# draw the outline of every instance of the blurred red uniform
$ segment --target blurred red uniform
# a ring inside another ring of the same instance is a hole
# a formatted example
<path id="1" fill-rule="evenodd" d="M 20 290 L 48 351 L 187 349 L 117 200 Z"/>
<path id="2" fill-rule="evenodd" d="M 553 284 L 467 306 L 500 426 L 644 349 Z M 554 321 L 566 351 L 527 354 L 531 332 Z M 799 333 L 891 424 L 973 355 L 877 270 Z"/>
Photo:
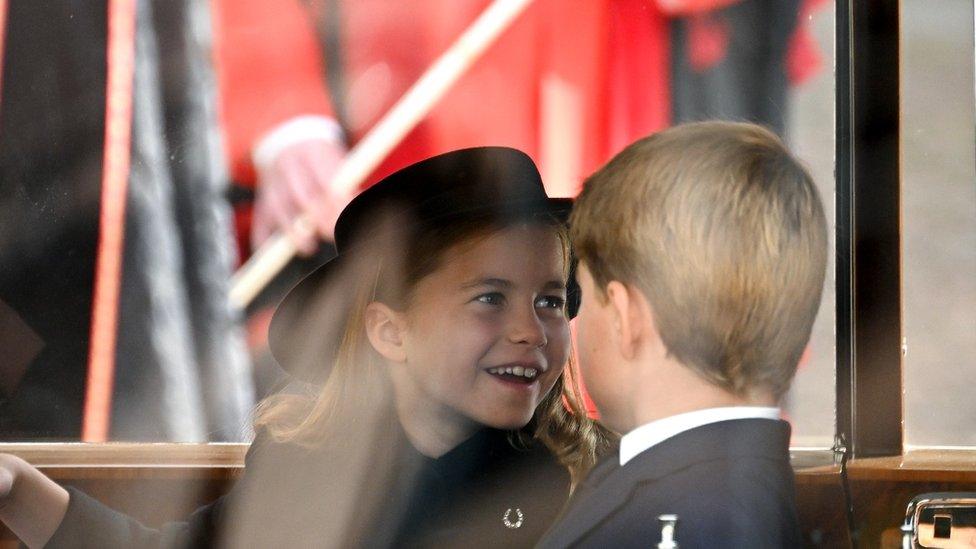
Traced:
<path id="1" fill-rule="evenodd" d="M 217 55 L 222 95 L 222 112 L 232 176 L 239 185 L 253 186 L 256 179 L 252 156 L 256 143 L 282 122 L 304 115 L 334 117 L 333 101 L 326 85 L 325 67 L 315 24 L 328 25 L 327 18 L 339 16 L 342 40 L 341 72 L 344 84 L 342 97 L 346 138 L 353 146 L 491 2 L 487 0 L 418 0 L 410 2 L 367 0 L 340 3 L 339 13 L 304 6 L 296 0 L 217 0 Z M 452 149 L 489 144 L 513 146 L 529 153 L 545 170 L 554 155 L 568 157 L 576 169 L 561 167 L 562 187 L 573 187 L 607 155 L 595 145 L 602 141 L 595 112 L 586 105 L 600 98 L 602 77 L 599 73 L 605 37 L 606 6 L 599 2 L 580 3 L 579 9 L 563 10 L 555 0 L 541 0 L 530 6 L 373 173 L 367 184 L 412 162 Z M 554 150 L 546 134 L 557 134 L 567 153 Z M 247 212 L 239 218 L 239 233 L 246 242 Z M 558 194 L 573 194 L 574 188 L 563 189 Z"/>
<path id="2" fill-rule="evenodd" d="M 523 150 L 535 159 L 552 196 L 575 196 L 584 178 L 631 141 L 668 126 L 671 120 L 669 94 L 669 18 L 695 16 L 732 4 L 737 0 L 582 0 L 568 5 L 561 0 L 536 0 L 461 78 L 365 182 L 365 186 L 413 162 L 457 148 L 502 144 Z M 354 145 L 486 8 L 492 0 L 311 0 L 214 0 L 217 13 L 217 57 L 222 96 L 222 111 L 232 175 L 239 186 L 255 187 L 254 151 L 271 135 L 278 139 L 282 125 L 298 118 L 305 122 L 297 133 L 308 132 Z M 238 236 L 243 258 L 250 253 L 251 208 L 238 208 Z M 723 56 L 708 35 L 699 33 L 693 47 L 713 61 Z M 340 119 L 345 133 L 330 136 L 326 125 L 309 122 L 310 116 L 320 121 Z M 256 322 L 251 346 L 261 346 L 267 327 Z M 338 48 L 324 53 L 322 43 Z M 329 92 L 327 68 L 334 78 Z M 326 68 L 325 58 L 339 65 Z"/>
<path id="3" fill-rule="evenodd" d="M 589 0 L 573 3 L 572 10 L 557 0 L 536 0 L 475 64 L 371 176 L 366 184 L 413 162 L 452 149 L 490 144 L 514 146 L 532 155 L 555 194 L 574 194 L 583 178 L 629 142 L 670 124 L 668 18 L 697 16 L 734 4 L 738 0 Z M 262 137 L 283 122 L 306 114 L 334 118 L 335 110 L 342 111 L 348 145 L 354 145 L 489 4 L 491 0 L 359 0 L 352 2 L 317 0 L 216 0 L 218 33 L 217 53 L 229 157 L 237 184 L 254 186 L 253 150 Z M 804 25 L 798 26 L 790 48 L 788 71 L 795 81 L 807 76 L 818 64 L 816 50 Z M 691 62 L 714 63 L 724 55 L 722 38 L 705 30 L 692 34 Z M 322 42 L 340 46 L 331 58 L 340 62 L 332 71 L 341 75 L 339 105 L 335 105 L 326 84 Z M 824 0 L 804 0 L 803 14 Z M 341 37 L 329 36 L 317 29 L 338 29 Z M 248 221 L 242 216 L 241 235 Z"/>

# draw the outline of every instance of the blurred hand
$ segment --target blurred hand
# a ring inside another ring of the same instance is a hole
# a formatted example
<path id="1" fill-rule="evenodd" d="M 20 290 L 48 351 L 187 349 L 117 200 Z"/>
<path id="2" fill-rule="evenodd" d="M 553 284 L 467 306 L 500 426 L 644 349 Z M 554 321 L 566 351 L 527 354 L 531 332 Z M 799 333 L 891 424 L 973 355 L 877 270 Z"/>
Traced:
<path id="1" fill-rule="evenodd" d="M 0 454 L 0 521 L 29 547 L 44 547 L 50 540 L 65 516 L 70 498 L 67 491 L 21 458 L 7 454 Z"/>
<path id="2" fill-rule="evenodd" d="M 258 168 L 257 190 L 251 230 L 252 246 L 257 247 L 276 231 L 284 231 L 294 244 L 301 255 L 311 255 L 316 251 L 319 239 L 332 240 L 336 221 L 340 212 L 353 197 L 355 193 L 338 193 L 331 185 L 332 177 L 346 154 L 346 148 L 333 140 L 311 139 L 293 144 L 282 150 L 267 167 Z M 302 214 L 306 214 L 313 222 L 311 226 L 297 228 L 294 223 Z"/>
<path id="3" fill-rule="evenodd" d="M 0 511 L 2 511 L 7 505 L 17 473 L 17 458 L 6 454 L 0 454 Z"/>

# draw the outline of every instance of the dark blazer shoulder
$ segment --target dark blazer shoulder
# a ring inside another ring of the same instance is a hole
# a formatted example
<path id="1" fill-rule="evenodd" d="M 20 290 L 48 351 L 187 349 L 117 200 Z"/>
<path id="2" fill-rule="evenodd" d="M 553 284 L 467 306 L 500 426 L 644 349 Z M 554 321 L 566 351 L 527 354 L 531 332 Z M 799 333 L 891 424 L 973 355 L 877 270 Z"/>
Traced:
<path id="1" fill-rule="evenodd" d="M 662 478 L 636 484 L 633 495 L 620 513 L 620 523 L 639 524 L 640 539 L 659 539 L 661 530 L 657 517 L 664 514 L 678 515 L 679 520 L 676 538 L 682 547 L 710 547 L 720 543 L 724 547 L 794 547 L 799 543 L 792 474 L 788 462 L 753 456 L 740 456 L 735 458 L 697 461 Z"/>
<path id="2" fill-rule="evenodd" d="M 544 547 L 584 546 L 595 547 L 610 543 L 620 547 L 646 546 L 659 540 L 661 528 L 656 518 L 663 514 L 677 514 L 679 518 L 677 541 L 684 547 L 789 547 L 800 541 L 796 521 L 792 472 L 788 454 L 789 426 L 784 422 L 761 419 L 720 422 L 689 430 L 663 442 L 640 454 L 624 466 L 613 468 L 595 481 L 595 486 L 581 487 L 581 499 L 574 502 L 543 543 Z"/>

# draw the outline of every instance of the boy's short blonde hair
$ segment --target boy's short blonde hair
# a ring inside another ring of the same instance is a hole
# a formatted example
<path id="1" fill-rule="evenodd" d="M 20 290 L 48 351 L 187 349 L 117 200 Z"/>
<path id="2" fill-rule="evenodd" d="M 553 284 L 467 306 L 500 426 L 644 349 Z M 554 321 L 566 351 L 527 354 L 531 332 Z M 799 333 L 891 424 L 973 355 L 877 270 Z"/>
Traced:
<path id="1" fill-rule="evenodd" d="M 579 257 L 602 292 L 613 279 L 642 290 L 654 310 L 656 325 L 671 356 L 715 384 L 741 397 L 758 390 L 771 391 L 777 398 L 787 391 L 810 334 L 820 301 L 827 257 L 827 228 L 822 203 L 811 177 L 773 133 L 752 123 L 704 122 L 670 128 L 630 145 L 586 181 L 571 218 L 571 235 Z"/>

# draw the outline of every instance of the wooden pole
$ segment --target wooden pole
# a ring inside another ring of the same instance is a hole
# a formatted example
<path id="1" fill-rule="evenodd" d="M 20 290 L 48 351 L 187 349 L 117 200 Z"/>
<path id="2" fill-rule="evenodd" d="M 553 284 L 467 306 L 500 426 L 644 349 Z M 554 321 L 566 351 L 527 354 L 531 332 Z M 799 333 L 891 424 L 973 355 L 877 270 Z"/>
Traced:
<path id="1" fill-rule="evenodd" d="M 7 0 L 0 0 L 0 105 L 2 105 L 2 98 L 3 80 L 2 82 L 5 49 L 5 36 L 7 24 L 8 5 Z"/>
<path id="2" fill-rule="evenodd" d="M 449 89 L 529 4 L 532 0 L 496 0 L 479 17 L 434 63 L 349 153 L 335 173 L 332 183 L 340 194 L 356 190 L 379 164 L 430 111 Z M 239 310 L 245 308 L 288 262 L 295 254 L 296 248 L 283 233 L 277 232 L 268 239 L 234 275 L 231 282 L 230 299 L 232 306 Z M 310 229 L 313 224 L 306 215 L 294 222 Z"/>
<path id="3" fill-rule="evenodd" d="M 134 72 L 136 9 L 135 0 L 110 0 L 108 6 L 108 25 L 105 136 L 102 171 L 99 236 L 97 254 L 87 382 L 82 431 L 82 442 L 105 442 L 109 433 L 114 378 L 119 297 L 121 278 L 126 201 L 130 162 L 133 78 Z"/>

